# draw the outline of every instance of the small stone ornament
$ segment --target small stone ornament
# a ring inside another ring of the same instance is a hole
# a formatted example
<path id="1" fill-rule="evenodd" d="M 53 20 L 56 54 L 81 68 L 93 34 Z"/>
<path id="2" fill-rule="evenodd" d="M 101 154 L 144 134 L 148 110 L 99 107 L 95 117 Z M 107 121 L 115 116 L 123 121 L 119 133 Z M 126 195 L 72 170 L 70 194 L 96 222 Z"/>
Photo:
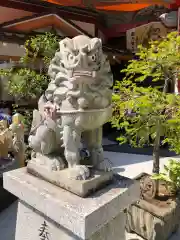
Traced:
<path id="1" fill-rule="evenodd" d="M 8 158 L 8 152 L 11 145 L 12 135 L 8 127 L 7 120 L 1 120 L 0 123 L 0 158 L 3 159 L 3 158 L 6 159 Z"/>
<path id="2" fill-rule="evenodd" d="M 102 126 L 110 119 L 112 112 L 111 101 L 113 80 L 109 62 L 103 53 L 101 40 L 97 38 L 91 38 L 83 35 L 72 38 L 74 39 L 66 38 L 59 43 L 60 50 L 55 55 L 51 62 L 48 72 L 51 80 L 46 90 L 39 100 L 38 106 L 38 110 L 34 110 L 32 126 L 29 138 L 29 145 L 33 150 L 34 154 L 31 161 L 27 165 L 27 171 L 48 181 L 82 196 L 87 195 L 93 189 L 112 179 L 112 174 L 110 162 L 104 159 L 102 145 Z M 88 153 L 89 164 L 81 163 L 81 142 L 86 147 Z M 77 190 L 77 185 L 84 190 Z"/>
<path id="3" fill-rule="evenodd" d="M 24 148 L 25 150 L 24 143 L 24 130 L 22 122 L 23 116 L 17 113 L 12 118 L 12 123 L 9 127 L 7 120 L 1 120 L 0 123 L 0 164 L 1 168 L 4 168 L 10 164 L 14 161 L 17 161 L 19 164 L 19 166 L 24 166 Z M 14 159 L 10 158 L 9 152 L 13 152 Z"/>

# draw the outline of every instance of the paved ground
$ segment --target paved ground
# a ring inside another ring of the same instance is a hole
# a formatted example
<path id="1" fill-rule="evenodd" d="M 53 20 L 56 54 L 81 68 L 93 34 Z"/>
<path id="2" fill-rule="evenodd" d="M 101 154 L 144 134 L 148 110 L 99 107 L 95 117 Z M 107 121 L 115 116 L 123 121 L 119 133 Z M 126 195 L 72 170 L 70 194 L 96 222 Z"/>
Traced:
<path id="1" fill-rule="evenodd" d="M 120 174 L 128 177 L 133 178 L 137 176 L 141 173 L 144 172 L 151 173 L 152 169 L 152 157 L 150 156 L 121 153 L 105 152 L 105 157 L 109 159 L 112 162 L 114 171 Z M 16 220 L 17 208 L 17 204 L 16 202 L 13 204 L 7 209 L 0 214 L 0 240 L 15 240 L 15 232 Z M 134 234 L 126 234 L 126 240 L 141 240 L 141 238 Z M 179 232 L 170 239 L 171 240 L 180 240 L 180 232 Z M 162 158 L 161 161 L 161 169 L 167 160 L 169 158 Z"/>
<path id="2" fill-rule="evenodd" d="M 3 240 L 15 240 L 15 231 L 16 225 L 17 207 L 17 203 L 15 202 L 7 209 L 3 211 L 0 215 L 0 239 Z"/>
<path id="3" fill-rule="evenodd" d="M 119 174 L 130 178 L 134 178 L 136 177 L 143 172 L 150 173 L 151 175 L 152 171 L 153 164 L 152 160 L 152 156 L 146 155 L 129 154 L 125 153 L 111 152 L 105 152 L 105 157 L 109 159 L 112 163 L 112 166 L 115 172 L 119 173 Z M 160 161 L 160 169 L 163 169 L 164 164 L 169 160 L 167 159 L 171 159 L 172 157 L 162 157 Z M 180 156 L 175 156 L 173 158 L 180 159 Z"/>
<path id="4" fill-rule="evenodd" d="M 143 239 L 135 234 L 126 234 L 126 240 L 143 240 Z M 178 232 L 172 236 L 169 240 L 180 240 L 180 231 Z M 160 240 L 162 239 L 157 239 Z"/>

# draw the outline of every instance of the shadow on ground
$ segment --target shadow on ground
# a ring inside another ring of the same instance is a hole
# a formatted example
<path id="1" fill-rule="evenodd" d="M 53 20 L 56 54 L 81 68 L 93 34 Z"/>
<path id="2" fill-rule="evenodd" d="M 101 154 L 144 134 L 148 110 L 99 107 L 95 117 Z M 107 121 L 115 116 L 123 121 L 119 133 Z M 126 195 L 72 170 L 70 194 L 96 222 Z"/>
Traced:
<path id="1" fill-rule="evenodd" d="M 14 202 L 10 207 L 4 210 L 0 215 L 0 239 L 5 240 L 15 240 L 16 221 L 17 217 L 17 202 Z"/>

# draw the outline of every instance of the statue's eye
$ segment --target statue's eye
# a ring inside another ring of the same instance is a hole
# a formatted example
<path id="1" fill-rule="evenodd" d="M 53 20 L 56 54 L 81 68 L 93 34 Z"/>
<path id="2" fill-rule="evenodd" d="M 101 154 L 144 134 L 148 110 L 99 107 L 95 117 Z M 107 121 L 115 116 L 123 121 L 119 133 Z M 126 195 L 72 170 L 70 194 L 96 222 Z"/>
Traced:
<path id="1" fill-rule="evenodd" d="M 92 62 L 96 62 L 96 55 L 94 54 L 90 56 L 90 58 Z"/>
<path id="2" fill-rule="evenodd" d="M 73 62 L 75 58 L 75 56 L 73 54 L 69 53 L 68 57 L 68 61 Z"/>

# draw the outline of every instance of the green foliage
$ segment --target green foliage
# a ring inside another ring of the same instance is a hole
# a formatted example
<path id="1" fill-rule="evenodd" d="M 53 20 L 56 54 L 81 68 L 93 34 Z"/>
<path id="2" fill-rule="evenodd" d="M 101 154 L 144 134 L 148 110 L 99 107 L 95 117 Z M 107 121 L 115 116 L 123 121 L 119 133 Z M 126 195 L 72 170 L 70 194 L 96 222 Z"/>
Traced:
<path id="1" fill-rule="evenodd" d="M 38 97 L 44 91 L 47 86 L 49 81 L 49 77 L 45 74 L 40 74 L 35 71 L 28 68 L 23 68 L 16 70 L 17 69 L 4 70 L 0 71 L 1 76 L 3 75 L 8 77 L 8 85 L 7 85 L 9 93 L 18 98 L 25 98 L 25 99 Z"/>
<path id="2" fill-rule="evenodd" d="M 130 80 L 134 79 L 135 76 L 135 82 L 140 82 L 144 81 L 147 77 L 151 76 L 154 82 L 165 78 L 169 80 L 173 80 L 173 78 L 177 72 L 177 70 L 180 65 L 180 52 L 176 49 L 179 49 L 180 45 L 180 36 L 175 32 L 168 34 L 166 38 L 164 38 L 161 42 L 155 41 L 151 41 L 148 49 L 142 46 L 139 46 L 137 55 L 138 60 L 133 60 L 128 63 L 130 63 L 127 68 L 122 71 L 126 73 L 126 80 Z"/>
<path id="3" fill-rule="evenodd" d="M 131 145 L 136 147 L 140 146 L 144 146 L 144 144 L 150 144 L 154 145 L 155 140 L 158 132 L 160 136 L 167 136 L 162 143 L 169 142 L 174 150 L 178 150 L 177 148 L 177 144 L 174 144 L 174 140 L 179 138 L 180 130 L 180 95 L 170 94 L 164 93 L 155 88 L 150 87 L 146 88 L 136 86 L 135 84 L 127 85 L 123 83 L 117 83 L 116 87 L 118 86 L 119 91 L 113 95 L 113 101 L 114 103 L 113 108 L 114 112 L 113 116 L 111 120 L 112 126 L 125 131 L 118 139 L 121 144 L 129 141 Z"/>
<path id="4" fill-rule="evenodd" d="M 174 159 L 170 159 L 167 164 L 167 165 L 164 166 L 164 171 L 158 174 L 154 174 L 152 177 L 152 179 L 163 181 L 165 181 L 172 191 L 177 192 L 180 188 L 180 162 L 178 160 Z"/>
<path id="5" fill-rule="evenodd" d="M 50 60 L 52 59 L 59 47 L 59 44 L 60 38 L 52 33 L 46 32 L 48 33 L 37 35 L 35 36 L 26 41 L 24 45 L 26 52 L 26 54 L 21 60 L 22 63 L 34 61 L 38 58 L 42 58 L 43 59 L 45 63 L 49 64 Z"/>
<path id="6" fill-rule="evenodd" d="M 36 36 L 31 37 L 30 39 L 25 42 L 24 47 L 26 52 L 25 56 L 21 57 L 19 64 L 23 67 L 15 67 L 11 69 L 0 69 L 0 75 L 8 78 L 8 91 L 14 96 L 21 98 L 31 99 L 32 98 L 38 98 L 43 92 L 46 88 L 49 82 L 49 78 L 47 74 L 47 69 L 51 59 L 55 54 L 59 47 L 59 43 L 60 39 L 59 37 L 51 33 L 47 33 L 43 34 L 40 34 Z"/>
<path id="7" fill-rule="evenodd" d="M 180 153 L 180 142 L 179 138 L 180 134 L 180 96 L 174 94 L 168 93 L 168 85 L 170 84 L 174 86 L 175 78 L 179 72 L 178 70 L 180 65 L 180 52 L 176 50 L 180 48 L 180 37 L 175 33 L 171 33 L 160 42 L 150 42 L 149 48 L 144 48 L 143 46 L 139 46 L 139 50 L 137 54 L 137 59 L 130 61 L 128 67 L 122 71 L 126 74 L 124 78 L 121 82 L 117 82 L 114 88 L 113 101 L 113 116 L 111 120 L 113 128 L 115 127 L 122 132 L 122 133 L 118 139 L 121 144 L 128 142 L 134 147 L 143 146 L 146 144 L 153 145 L 154 149 L 153 155 L 154 157 L 154 166 L 153 171 L 159 172 L 158 170 L 159 154 L 160 139 L 163 135 L 165 138 L 162 144 L 169 143 L 172 149 L 179 153 Z M 163 89 L 159 86 L 155 87 L 150 86 L 148 87 L 140 87 L 139 83 L 141 83 L 147 79 L 147 77 L 151 77 L 152 81 L 157 81 L 162 80 L 164 84 Z"/>
<path id="8" fill-rule="evenodd" d="M 8 82 L 7 87 L 10 94 L 16 97 L 16 100 L 24 101 L 28 101 L 34 99 L 38 100 L 38 99 L 42 94 L 47 87 L 50 80 L 48 74 L 47 76 L 47 71 L 49 64 L 59 47 L 59 42 L 61 39 L 57 36 L 52 33 L 47 33 L 43 34 L 39 34 L 30 38 L 25 42 L 24 46 L 26 54 L 19 60 L 18 67 L 14 67 L 10 69 L 0 69 L 0 75 L 8 78 Z M 32 118 L 32 111 L 27 109 L 23 114 L 26 128 L 30 129 Z"/>

